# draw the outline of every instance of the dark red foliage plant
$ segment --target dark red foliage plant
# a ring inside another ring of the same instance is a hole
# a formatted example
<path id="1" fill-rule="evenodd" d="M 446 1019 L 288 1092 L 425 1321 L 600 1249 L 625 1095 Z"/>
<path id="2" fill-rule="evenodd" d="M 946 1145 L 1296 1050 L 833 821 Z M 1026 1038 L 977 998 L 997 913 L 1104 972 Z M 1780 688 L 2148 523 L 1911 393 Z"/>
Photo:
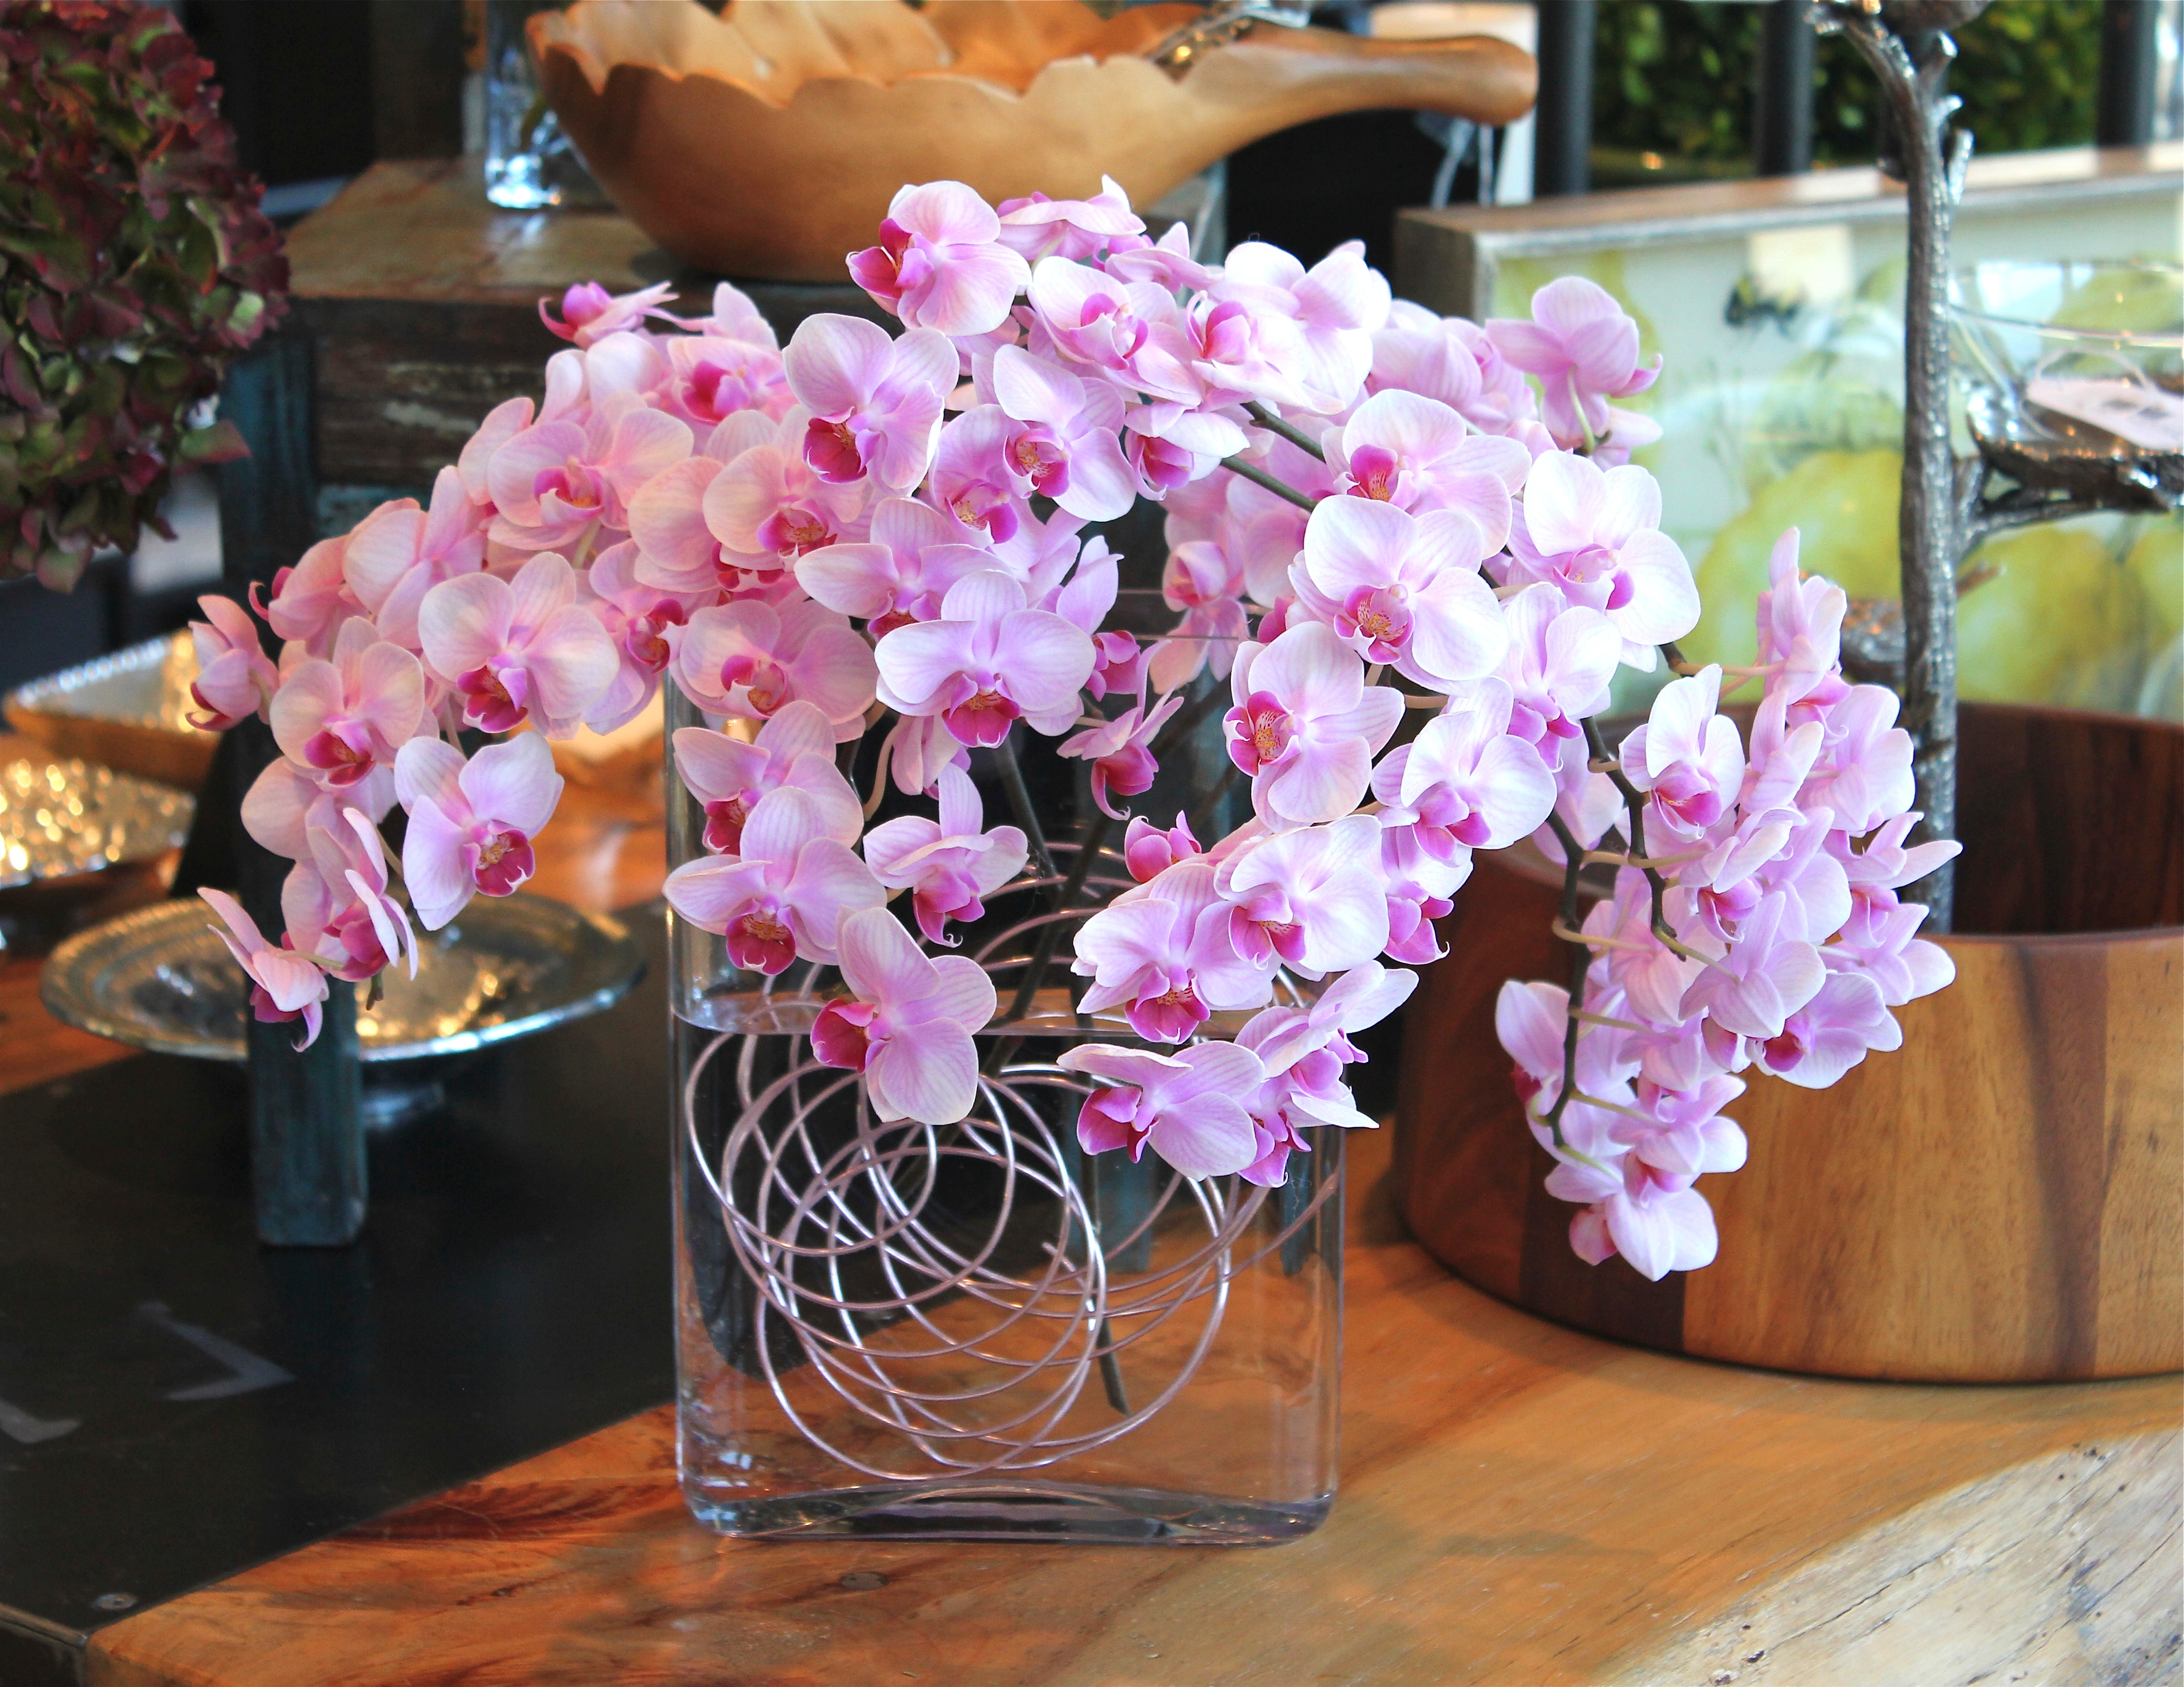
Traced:
<path id="1" fill-rule="evenodd" d="M 260 210 L 261 184 L 237 169 L 234 133 L 219 117 L 212 70 L 166 9 L 86 0 L 0 0 L 0 579 L 36 571 L 49 586 L 69 587 L 98 548 L 134 548 L 141 526 L 161 526 L 157 511 L 176 469 L 244 454 L 240 436 L 210 415 L 226 367 L 282 314 L 288 270 L 279 233 Z"/>

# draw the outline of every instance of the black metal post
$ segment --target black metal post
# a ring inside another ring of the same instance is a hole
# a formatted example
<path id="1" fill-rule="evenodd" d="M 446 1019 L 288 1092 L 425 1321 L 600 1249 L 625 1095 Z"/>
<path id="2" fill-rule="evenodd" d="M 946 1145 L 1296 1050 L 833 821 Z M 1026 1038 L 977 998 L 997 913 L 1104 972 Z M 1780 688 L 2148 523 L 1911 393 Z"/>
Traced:
<path id="1" fill-rule="evenodd" d="M 1535 111 L 1534 197 L 1584 193 L 1590 189 L 1589 159 L 1593 126 L 1593 71 L 1597 18 L 1596 0 L 1540 0 L 1538 9 L 1539 91 Z"/>
<path id="2" fill-rule="evenodd" d="M 330 991 L 320 1036 L 300 1055 L 292 1047 L 299 1025 L 248 1022 L 252 1116 L 252 1168 L 259 1240 L 273 1245 L 337 1246 L 353 1241 L 364 1222 L 367 1195 L 354 991 L 337 980 Z M 231 370 L 221 395 L 221 415 L 237 426 L 252 455 L 220 466 L 223 585 L 232 596 L 244 598 L 254 582 L 268 588 L 279 568 L 292 565 L 317 537 L 317 492 L 312 452 L 312 361 L 310 340 L 294 326 L 265 341 Z M 270 729 L 254 717 L 229 732 L 202 802 L 223 804 L 231 817 L 256 777 L 279 754 Z M 279 891 L 291 864 L 260 847 L 237 824 L 232 855 L 236 895 L 269 938 L 282 929 Z"/>
<path id="3" fill-rule="evenodd" d="M 2153 141 L 2158 78 L 2157 0 L 2103 0 L 2099 77 L 2096 112 L 2096 143 L 2103 147 L 2141 147 Z"/>
<path id="4" fill-rule="evenodd" d="M 1798 0 L 1773 0 L 1765 8 L 1753 94 L 1752 152 L 1754 173 L 1762 177 L 1808 173 L 1812 169 L 1815 35 Z"/>

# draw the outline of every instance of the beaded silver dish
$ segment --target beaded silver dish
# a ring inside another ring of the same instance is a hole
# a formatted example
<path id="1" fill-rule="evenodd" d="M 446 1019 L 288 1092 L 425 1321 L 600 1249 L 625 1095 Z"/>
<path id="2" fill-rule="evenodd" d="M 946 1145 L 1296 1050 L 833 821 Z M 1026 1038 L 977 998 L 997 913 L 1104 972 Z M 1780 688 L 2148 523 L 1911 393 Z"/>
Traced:
<path id="1" fill-rule="evenodd" d="M 149 860 L 182 844 L 195 809 L 190 794 L 81 760 L 24 757 L 0 765 L 0 889 L 92 874 L 118 865 Z"/>
<path id="2" fill-rule="evenodd" d="M 542 896 L 521 894 L 504 899 L 476 898 L 453 923 L 437 933 L 419 933 L 420 961 L 414 981 L 404 968 L 389 968 L 377 1005 L 365 1009 L 365 987 L 358 984 L 359 1050 L 364 1062 L 397 1062 L 466 1053 L 599 1012 L 624 997 L 643 972 L 641 952 L 621 923 Z M 244 1061 L 248 982 L 210 927 L 210 909 L 193 899 L 157 904 L 83 932 L 58 946 L 43 968 L 40 994 L 49 1013 L 79 1029 L 153 1051 L 240 1063 Z"/>

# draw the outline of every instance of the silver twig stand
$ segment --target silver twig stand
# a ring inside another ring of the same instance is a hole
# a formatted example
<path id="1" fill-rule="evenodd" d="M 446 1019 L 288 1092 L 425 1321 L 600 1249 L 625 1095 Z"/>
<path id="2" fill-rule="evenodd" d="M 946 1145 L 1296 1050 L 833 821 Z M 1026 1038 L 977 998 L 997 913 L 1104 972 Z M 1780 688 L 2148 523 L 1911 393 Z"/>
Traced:
<path id="1" fill-rule="evenodd" d="M 1847 37 L 1876 74 L 1887 111 L 1880 168 L 1906 186 L 1908 232 L 1906 299 L 1904 463 L 1899 530 L 1903 649 L 1902 722 L 1914 738 L 1921 836 L 1933 839 L 1955 836 L 1958 723 L 1956 646 L 1957 565 L 1970 537 L 1958 465 L 1952 452 L 1948 406 L 1950 346 L 1948 303 L 1950 233 L 1972 150 L 1971 134 L 1948 120 L 1961 103 L 1947 91 L 1947 72 L 1957 51 L 1947 32 L 1979 14 L 1987 0 L 1814 0 L 1808 14 L 1816 30 Z M 1928 931 L 1951 929 L 1953 869 L 1947 865 L 1903 894 L 1929 905 Z"/>

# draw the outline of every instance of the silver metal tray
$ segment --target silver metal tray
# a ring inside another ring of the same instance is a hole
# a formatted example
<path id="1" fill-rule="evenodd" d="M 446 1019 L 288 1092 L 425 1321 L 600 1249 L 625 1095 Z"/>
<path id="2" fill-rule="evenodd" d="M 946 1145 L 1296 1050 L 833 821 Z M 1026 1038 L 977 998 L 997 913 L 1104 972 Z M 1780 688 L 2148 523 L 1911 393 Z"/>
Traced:
<path id="1" fill-rule="evenodd" d="M 360 1056 L 365 1062 L 396 1062 L 465 1053 L 603 1011 L 627 994 L 644 970 L 640 950 L 620 923 L 543 896 L 521 893 L 505 899 L 476 898 L 449 927 L 420 936 L 420 968 L 414 982 L 402 967 L 387 970 L 379 1005 L 363 1011 L 365 987 L 359 984 Z M 58 947 L 42 969 L 40 994 L 49 1013 L 77 1028 L 148 1050 L 239 1063 L 244 1061 L 248 981 L 211 928 L 210 908 L 192 899 L 159 903 L 83 932 Z"/>
<path id="2" fill-rule="evenodd" d="M 34 755 L 0 763 L 0 889 L 92 874 L 112 866 L 153 859 L 181 844 L 189 832 L 195 800 L 186 793 L 77 760 L 57 760 Z"/>

